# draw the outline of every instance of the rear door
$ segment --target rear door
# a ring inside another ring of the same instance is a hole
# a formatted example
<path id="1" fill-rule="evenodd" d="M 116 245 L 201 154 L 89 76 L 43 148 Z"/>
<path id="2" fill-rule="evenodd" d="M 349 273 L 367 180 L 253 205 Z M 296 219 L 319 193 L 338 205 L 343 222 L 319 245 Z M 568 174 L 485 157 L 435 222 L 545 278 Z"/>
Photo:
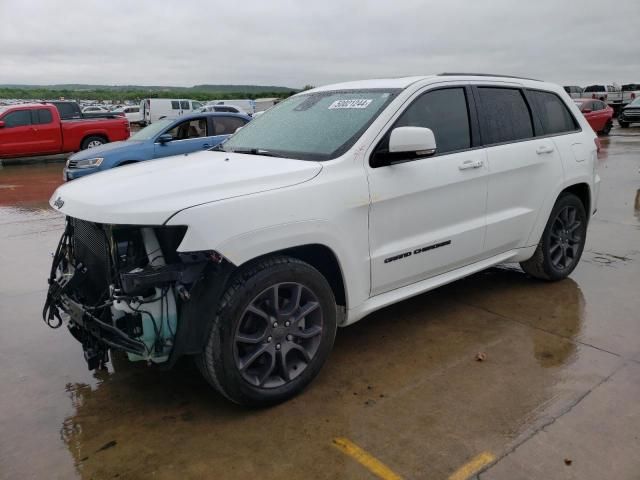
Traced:
<path id="1" fill-rule="evenodd" d="M 37 154 L 56 153 L 60 151 L 62 142 L 60 124 L 54 120 L 52 113 L 49 109 L 43 108 L 31 110 L 32 119 L 32 127 L 35 133 L 34 149 Z"/>
<path id="2" fill-rule="evenodd" d="M 210 117 L 213 126 L 211 142 L 211 146 L 214 146 L 225 140 L 229 136 L 235 133 L 238 129 L 243 127 L 248 122 L 241 118 L 229 115 L 222 115 L 220 116 Z"/>
<path id="3" fill-rule="evenodd" d="M 481 258 L 485 227 L 485 212 L 487 193 L 487 169 L 485 151 L 480 146 L 471 90 L 463 85 L 428 90 L 417 95 L 379 141 L 373 153 L 388 151 L 388 138 L 393 128 L 401 126 L 418 126 L 433 129 L 438 150 L 433 156 L 407 160 L 384 166 L 367 168 L 370 190 L 370 207 L 369 222 L 372 283 L 371 294 L 375 295 L 431 277 L 477 261 Z"/>
<path id="4" fill-rule="evenodd" d="M 533 114 L 522 89 L 515 87 L 479 86 L 473 88 L 478 102 L 480 123 L 483 142 L 486 147 L 489 172 L 487 206 L 487 228 L 484 248 L 488 256 L 499 254 L 525 245 L 541 207 L 555 184 L 549 179 L 562 178 L 563 172 L 559 154 L 552 139 L 534 136 L 539 128 L 534 128 Z"/>
<path id="5" fill-rule="evenodd" d="M 191 105 L 189 100 L 180 100 L 180 113 L 181 115 L 185 115 L 191 113 Z"/>
<path id="6" fill-rule="evenodd" d="M 36 133 L 31 124 L 31 109 L 22 109 L 20 110 L 12 110 L 0 117 L 0 120 L 5 123 L 4 127 L 0 128 L 0 155 L 5 156 L 15 156 L 28 155 L 37 153 Z"/>

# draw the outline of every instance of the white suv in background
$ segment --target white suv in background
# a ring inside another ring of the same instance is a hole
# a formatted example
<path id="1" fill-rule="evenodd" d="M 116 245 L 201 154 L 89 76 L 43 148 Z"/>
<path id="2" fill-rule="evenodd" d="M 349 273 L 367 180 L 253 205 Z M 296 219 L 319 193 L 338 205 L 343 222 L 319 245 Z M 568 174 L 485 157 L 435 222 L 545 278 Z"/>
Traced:
<path id="1" fill-rule="evenodd" d="M 301 391 L 318 374 L 332 347 L 337 326 L 348 326 L 374 311 L 500 263 L 519 262 L 527 274 L 549 282 L 567 277 L 577 265 L 584 247 L 589 219 L 596 209 L 598 190 L 596 135 L 562 87 L 535 80 L 473 74 L 445 74 L 432 76 L 358 81 L 307 90 L 283 101 L 245 126 L 217 149 L 115 169 L 61 186 L 52 197 L 51 206 L 67 215 L 67 226 L 55 256 L 44 318 L 54 328 L 64 322 L 82 344 L 91 369 L 108 362 L 108 349 L 124 350 L 130 359 L 171 365 L 182 355 L 193 355 L 209 383 L 231 401 L 247 405 L 265 405 L 281 402 Z"/>

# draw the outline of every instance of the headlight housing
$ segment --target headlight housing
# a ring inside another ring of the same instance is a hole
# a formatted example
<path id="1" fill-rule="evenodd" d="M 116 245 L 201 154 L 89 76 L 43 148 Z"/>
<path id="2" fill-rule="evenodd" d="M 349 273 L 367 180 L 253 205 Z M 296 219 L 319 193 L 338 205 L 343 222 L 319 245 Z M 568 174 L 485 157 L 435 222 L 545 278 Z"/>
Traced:
<path id="1" fill-rule="evenodd" d="M 70 159 L 67 163 L 67 168 L 76 168 L 78 169 L 99 167 L 105 158 L 99 157 L 93 158 L 80 160 L 76 160 Z"/>

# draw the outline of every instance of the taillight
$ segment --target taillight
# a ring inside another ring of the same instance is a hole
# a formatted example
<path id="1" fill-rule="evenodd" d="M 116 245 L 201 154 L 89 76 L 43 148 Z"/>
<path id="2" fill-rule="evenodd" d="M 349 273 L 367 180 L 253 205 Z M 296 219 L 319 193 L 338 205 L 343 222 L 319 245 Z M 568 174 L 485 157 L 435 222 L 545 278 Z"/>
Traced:
<path id="1" fill-rule="evenodd" d="M 601 142 L 599 138 L 600 137 L 595 137 L 594 140 L 598 154 L 601 150 Z"/>

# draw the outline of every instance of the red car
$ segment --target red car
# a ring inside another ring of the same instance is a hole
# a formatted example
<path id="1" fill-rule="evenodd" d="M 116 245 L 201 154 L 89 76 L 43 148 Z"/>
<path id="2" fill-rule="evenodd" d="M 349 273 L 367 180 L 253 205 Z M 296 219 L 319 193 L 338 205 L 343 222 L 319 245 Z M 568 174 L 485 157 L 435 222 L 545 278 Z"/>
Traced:
<path id="1" fill-rule="evenodd" d="M 24 104 L 7 107 L 0 107 L 0 158 L 56 154 L 74 152 L 114 141 L 125 140 L 130 136 L 130 128 L 128 120 L 124 117 L 69 120 L 61 120 L 57 109 L 53 104 L 42 103 L 40 104 Z"/>
<path id="2" fill-rule="evenodd" d="M 576 99 L 575 102 L 594 131 L 601 134 L 606 135 L 609 133 L 613 125 L 612 119 L 614 115 L 614 110 L 601 100 L 593 99 Z"/>

